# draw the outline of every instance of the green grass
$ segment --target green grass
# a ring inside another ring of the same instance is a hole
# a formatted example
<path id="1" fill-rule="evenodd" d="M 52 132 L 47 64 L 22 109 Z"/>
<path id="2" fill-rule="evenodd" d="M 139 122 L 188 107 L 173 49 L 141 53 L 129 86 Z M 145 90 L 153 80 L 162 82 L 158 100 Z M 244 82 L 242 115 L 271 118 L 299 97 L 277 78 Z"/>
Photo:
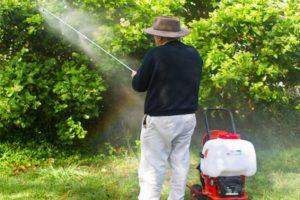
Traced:
<path id="1" fill-rule="evenodd" d="M 248 190 L 250 195 L 253 199 L 268 200 L 300 200 L 300 147 L 296 148 L 284 149 L 277 149 L 259 152 L 258 157 L 259 166 L 257 174 L 253 177 L 249 178 L 248 185 Z"/>
<path id="2" fill-rule="evenodd" d="M 138 160 L 133 153 L 126 153 L 126 151 L 115 151 L 110 148 L 110 153 L 108 156 L 101 154 L 91 157 L 69 156 L 68 158 L 48 159 L 37 164 L 16 164 L 12 161 L 0 163 L 0 199 L 71 199 L 97 199 L 101 200 L 112 199 L 119 199 L 126 200 L 137 199 L 138 191 L 137 172 Z M 247 190 L 251 199 L 256 200 L 295 200 L 300 199 L 300 147 L 291 147 L 287 149 L 258 150 L 258 171 L 256 175 L 247 179 Z M 198 183 L 198 172 L 194 169 L 197 164 L 198 157 L 195 150 L 192 154 L 191 167 L 188 184 Z M 162 200 L 167 198 L 169 180 L 167 176 L 163 189 L 163 193 Z M 187 190 L 186 199 L 189 199 L 189 191 Z M 22 159 L 24 159 L 24 152 L 17 155 L 23 155 Z M 19 159 L 18 163 L 23 163 Z M 2 152 L 2 160 L 4 155 Z"/>

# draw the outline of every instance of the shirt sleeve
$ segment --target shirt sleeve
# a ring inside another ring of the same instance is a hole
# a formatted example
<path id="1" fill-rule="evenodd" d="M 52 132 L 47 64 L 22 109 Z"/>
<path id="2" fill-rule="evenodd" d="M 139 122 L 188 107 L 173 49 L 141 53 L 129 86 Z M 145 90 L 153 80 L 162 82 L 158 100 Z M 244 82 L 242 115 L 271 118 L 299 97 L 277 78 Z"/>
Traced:
<path id="1" fill-rule="evenodd" d="M 154 67 L 154 62 L 153 55 L 152 51 L 151 51 L 147 53 L 143 60 L 142 64 L 137 71 L 137 74 L 133 77 L 132 84 L 133 89 L 137 91 L 138 92 L 143 92 L 147 91 L 149 83 L 151 79 Z"/>

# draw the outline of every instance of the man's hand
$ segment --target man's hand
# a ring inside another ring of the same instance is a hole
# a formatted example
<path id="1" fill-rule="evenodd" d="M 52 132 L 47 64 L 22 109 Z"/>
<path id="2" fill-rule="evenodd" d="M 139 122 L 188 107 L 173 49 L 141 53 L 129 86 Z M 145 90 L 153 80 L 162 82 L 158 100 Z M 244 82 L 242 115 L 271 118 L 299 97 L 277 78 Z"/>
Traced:
<path id="1" fill-rule="evenodd" d="M 137 73 L 137 71 L 132 71 L 131 77 L 133 78 Z"/>

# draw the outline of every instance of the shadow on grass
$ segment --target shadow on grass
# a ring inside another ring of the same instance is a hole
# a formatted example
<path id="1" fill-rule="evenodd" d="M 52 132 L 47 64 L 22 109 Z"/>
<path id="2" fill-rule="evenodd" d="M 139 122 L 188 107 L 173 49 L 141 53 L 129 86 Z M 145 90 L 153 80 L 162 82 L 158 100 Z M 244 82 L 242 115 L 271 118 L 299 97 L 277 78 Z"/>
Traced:
<path id="1" fill-rule="evenodd" d="M 34 171 L 29 171 L 18 176 L 0 176 L 0 199 L 88 199 L 86 200 L 93 199 L 105 200 L 112 199 L 133 199 L 137 196 L 138 190 L 135 174 L 133 170 L 122 173 L 119 168 L 115 174 L 113 168 L 108 168 L 104 170 L 100 168 L 99 169 L 90 167 L 86 167 L 83 169 L 76 167 L 69 166 L 64 168 L 53 168 L 51 167 Z"/>

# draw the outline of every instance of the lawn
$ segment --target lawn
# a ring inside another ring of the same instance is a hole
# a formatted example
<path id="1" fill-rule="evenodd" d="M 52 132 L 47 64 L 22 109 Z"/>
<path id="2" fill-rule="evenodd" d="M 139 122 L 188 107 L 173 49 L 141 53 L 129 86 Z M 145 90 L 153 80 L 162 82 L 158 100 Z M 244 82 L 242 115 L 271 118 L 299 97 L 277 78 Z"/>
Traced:
<path id="1" fill-rule="evenodd" d="M 136 199 L 138 192 L 137 172 L 138 162 L 136 154 L 125 151 L 115 151 L 111 149 L 110 154 L 106 155 L 101 154 L 87 158 L 76 156 L 57 160 L 52 158 L 46 160 L 41 164 L 36 166 L 33 162 L 24 166 L 15 164 L 9 164 L 4 162 L 0 164 L 0 199 L 71 199 L 97 199 L 101 200 L 110 199 Z M 248 178 L 247 185 L 247 190 L 251 199 L 256 200 L 295 200 L 300 199 L 300 147 L 292 147 L 283 149 L 277 148 L 266 150 L 258 150 L 258 173 L 253 177 Z M 197 153 L 194 149 L 192 153 L 191 166 L 189 177 L 189 184 L 198 183 L 198 171 L 194 169 L 197 164 Z M 166 199 L 168 191 L 168 175 L 163 188 L 163 199 Z M 189 192 L 187 188 L 186 199 L 189 199 Z M 2 160 L 4 155 L 2 154 Z"/>

